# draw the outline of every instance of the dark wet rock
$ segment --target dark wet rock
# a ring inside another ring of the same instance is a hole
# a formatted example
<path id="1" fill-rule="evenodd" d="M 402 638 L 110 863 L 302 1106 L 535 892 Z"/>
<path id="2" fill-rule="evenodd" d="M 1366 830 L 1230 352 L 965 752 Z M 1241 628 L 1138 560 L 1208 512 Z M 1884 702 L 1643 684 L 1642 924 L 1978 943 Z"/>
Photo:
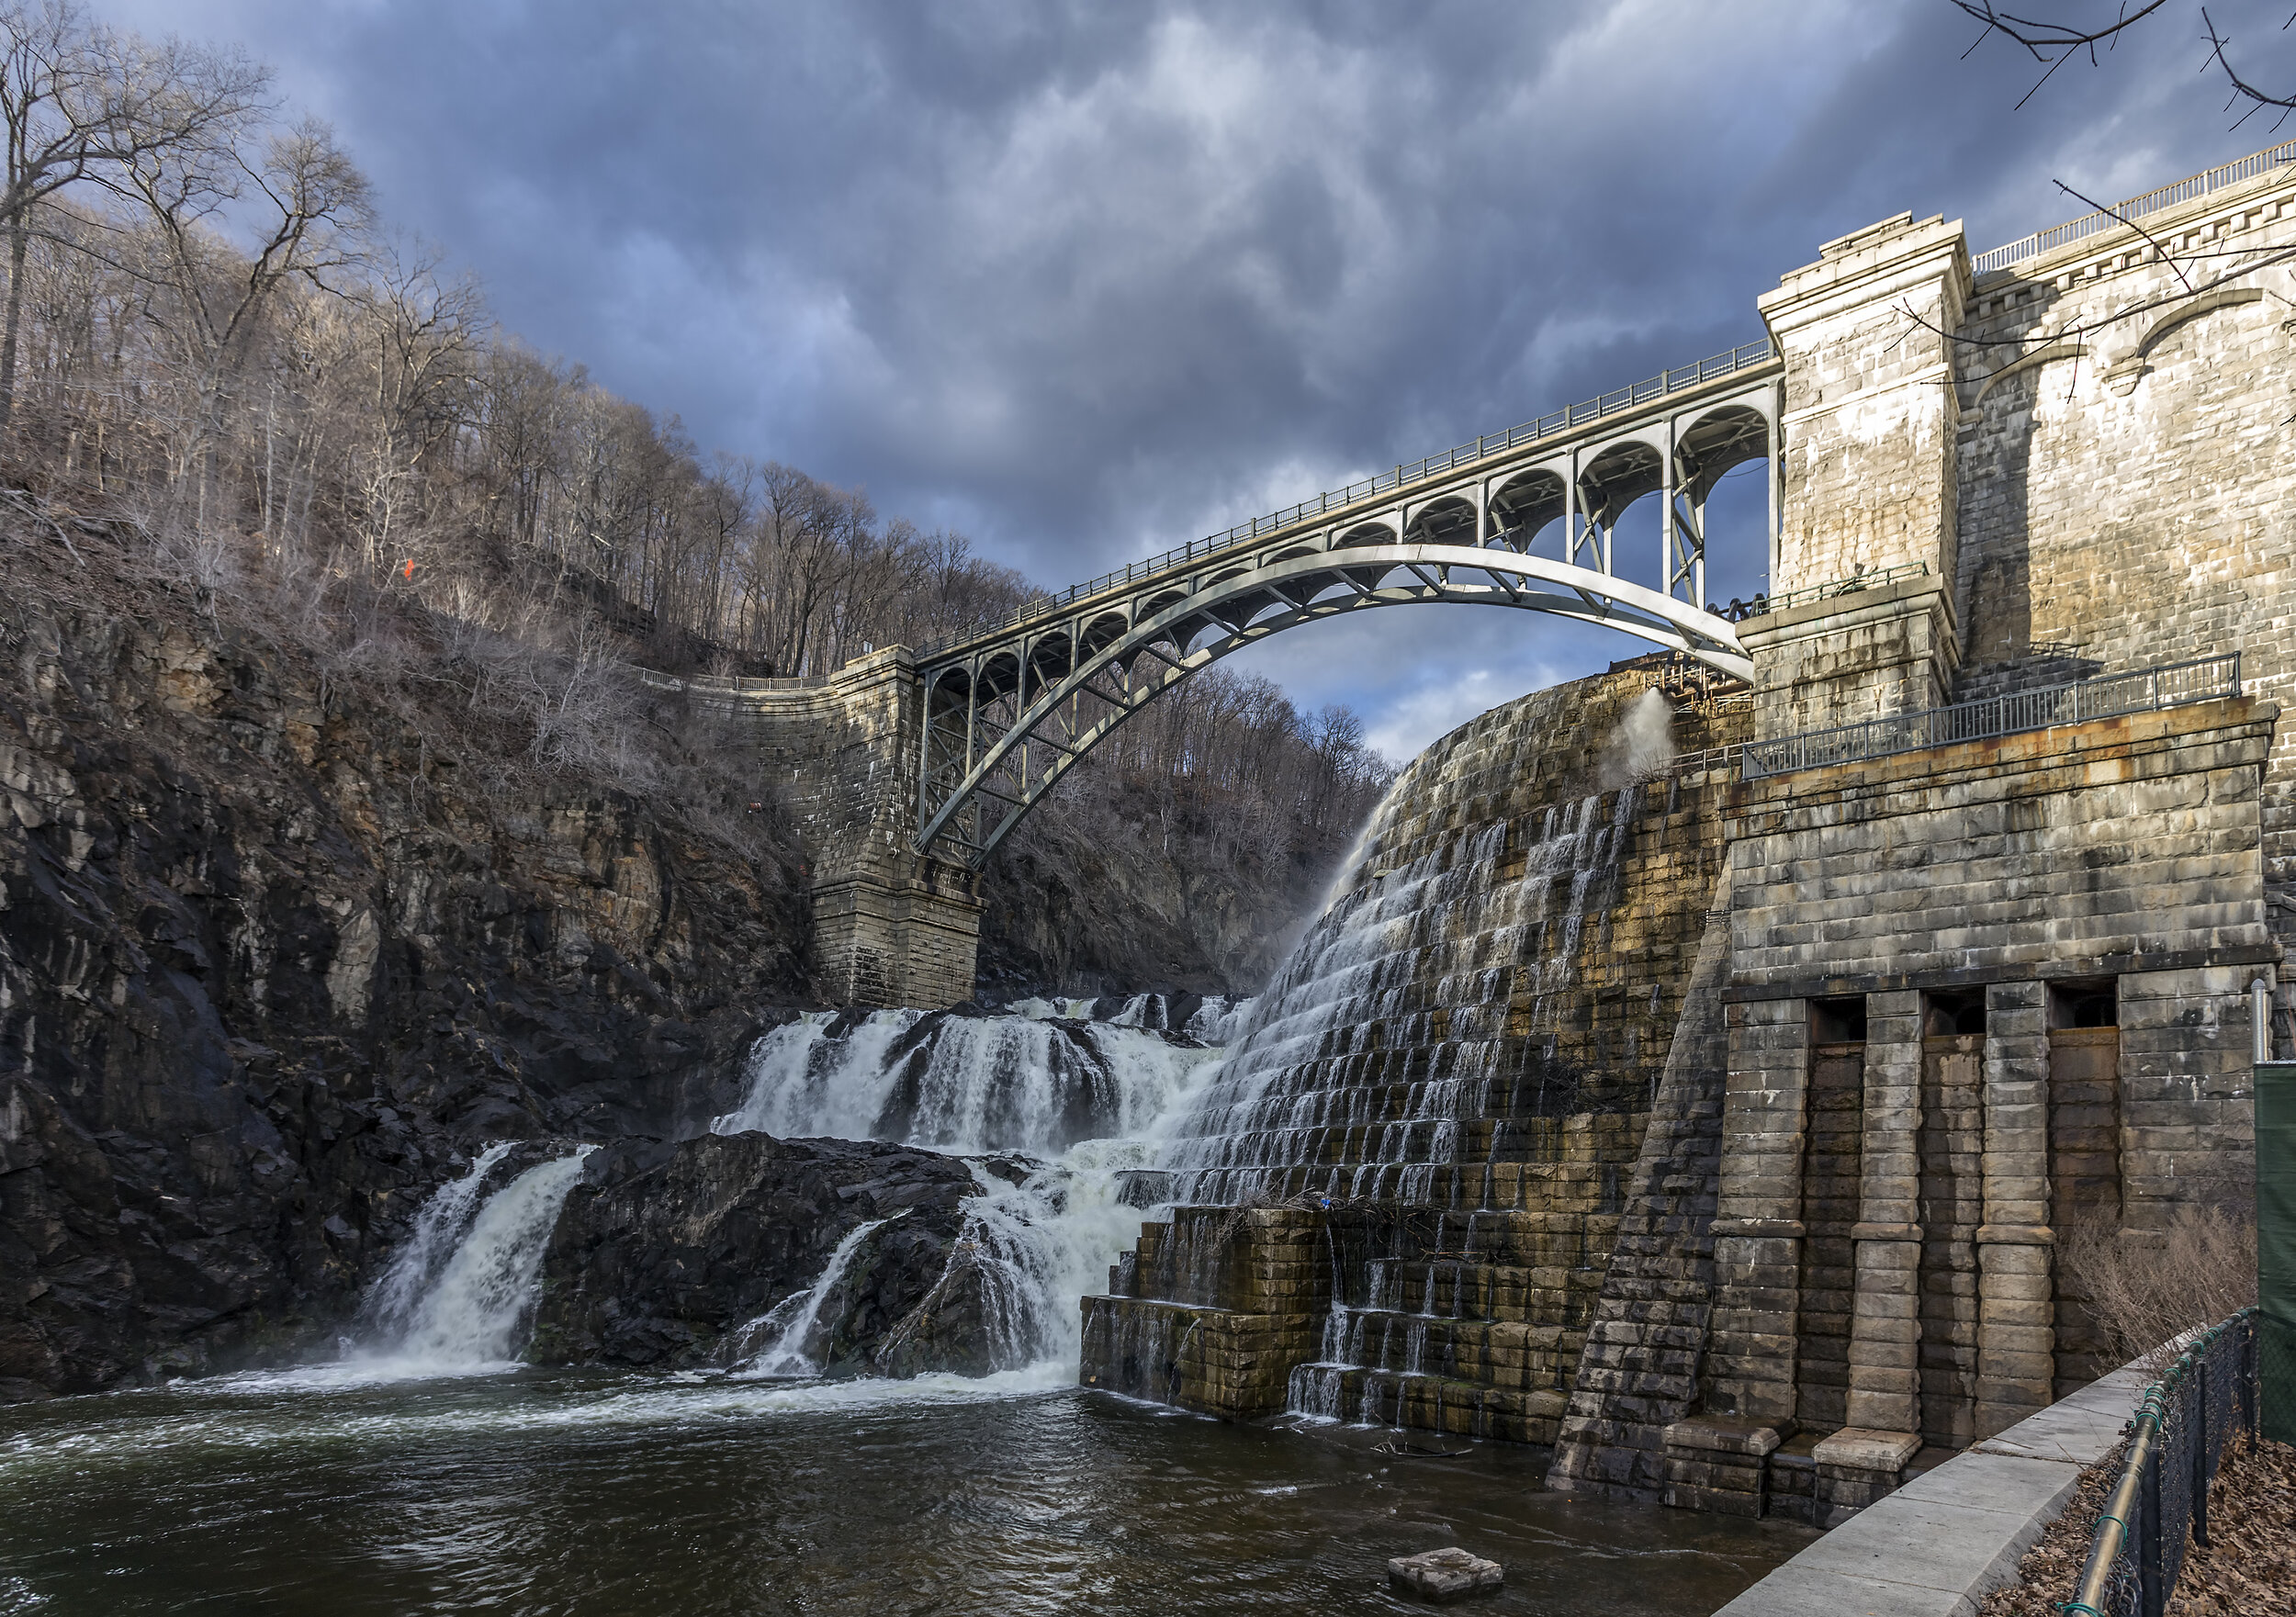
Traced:
<path id="1" fill-rule="evenodd" d="M 767 1344 L 742 1329 L 817 1282 L 845 1236 L 873 1222 L 879 1226 L 857 1247 L 820 1308 L 816 1355 L 824 1372 L 837 1376 L 871 1369 L 878 1350 L 940 1286 L 965 1223 L 962 1205 L 979 1186 L 965 1162 L 900 1145 L 827 1140 L 782 1140 L 755 1132 L 678 1141 L 615 1143 L 593 1154 L 564 1209 L 545 1263 L 544 1291 L 530 1355 L 538 1362 L 681 1367 L 726 1363 Z M 978 1318 L 929 1331 L 897 1373 L 987 1367 Z"/>
<path id="2" fill-rule="evenodd" d="M 662 803 L 564 774 L 513 794 L 486 761 L 506 738 L 456 731 L 420 694 L 329 671 L 277 643 L 238 634 L 163 593 L 72 606 L 84 581 L 16 578 L 0 605 L 0 1401 L 218 1368 L 303 1349 L 340 1330 L 429 1194 L 491 1140 L 688 1133 L 739 1101 L 743 1053 L 767 1024 L 754 1007 L 804 1000 L 810 919 L 799 872 L 697 833 Z"/>

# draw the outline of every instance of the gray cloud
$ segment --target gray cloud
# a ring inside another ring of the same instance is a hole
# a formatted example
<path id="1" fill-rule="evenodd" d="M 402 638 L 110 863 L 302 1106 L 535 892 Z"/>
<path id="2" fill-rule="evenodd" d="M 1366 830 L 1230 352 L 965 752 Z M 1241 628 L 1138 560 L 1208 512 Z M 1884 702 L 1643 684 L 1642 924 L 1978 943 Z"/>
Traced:
<path id="1" fill-rule="evenodd" d="M 1342 480 L 1760 334 L 1753 298 L 1827 239 L 1903 208 L 1965 217 L 1979 247 L 2078 211 L 2048 181 L 2121 197 L 2264 142 L 2230 132 L 2182 18 L 2058 81 L 2019 112 L 2032 70 L 1998 42 L 1959 61 L 1975 29 L 1943 0 L 1563 0 L 1559 3 L 1102 5 L 1021 0 L 786 6 L 693 0 L 640 7 L 595 0 L 122 0 L 108 12 L 137 26 L 238 40 L 279 65 L 288 92 L 332 118 L 377 179 L 388 213 L 483 275 L 504 323 L 685 424 L 702 444 L 781 458 L 872 490 L 882 509 L 957 527 L 1048 584 L 1081 578 Z M 1249 655 L 1309 703 L 1351 700 L 1398 746 L 1454 713 L 1469 690 L 1500 698 L 1637 650 L 1632 642 L 1503 613 L 1448 609 L 1379 614 L 1284 637 Z M 1740 556 L 1718 575 L 1719 594 L 1754 587 L 1761 562 Z M 2229 0 L 2235 28 L 2271 8 Z"/>

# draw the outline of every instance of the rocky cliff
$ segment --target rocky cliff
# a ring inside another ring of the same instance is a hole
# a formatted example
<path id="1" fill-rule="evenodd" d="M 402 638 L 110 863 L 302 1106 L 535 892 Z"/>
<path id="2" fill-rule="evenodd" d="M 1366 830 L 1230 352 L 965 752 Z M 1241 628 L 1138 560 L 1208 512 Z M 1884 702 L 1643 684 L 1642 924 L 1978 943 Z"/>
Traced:
<path id="1" fill-rule="evenodd" d="M 133 556 L 90 528 L 72 548 L 29 530 L 0 534 L 0 1398 L 86 1389 L 283 1348 L 343 1315 L 423 1196 L 488 1138 L 685 1133 L 734 1100 L 739 1061 L 769 1006 L 808 1000 L 808 915 L 767 822 L 712 821 L 673 790 L 646 799 L 578 769 L 519 767 L 529 736 L 483 715 L 459 667 L 414 618 L 373 626 L 363 657 L 296 638 L 238 604 L 137 579 Z M 648 730 L 673 786 L 681 746 L 671 714 Z"/>

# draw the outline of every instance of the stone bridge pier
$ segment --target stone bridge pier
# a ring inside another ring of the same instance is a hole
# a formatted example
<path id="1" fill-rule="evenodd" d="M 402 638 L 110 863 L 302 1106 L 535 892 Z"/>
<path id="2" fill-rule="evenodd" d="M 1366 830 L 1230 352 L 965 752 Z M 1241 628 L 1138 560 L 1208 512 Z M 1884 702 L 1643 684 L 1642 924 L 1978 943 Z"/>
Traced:
<path id="1" fill-rule="evenodd" d="M 946 1008 L 973 995 L 981 912 L 977 874 L 966 865 L 915 850 L 923 693 L 915 658 L 906 647 L 892 646 L 858 657 L 824 680 L 694 681 L 694 694 L 739 713 L 753 727 L 759 778 L 782 792 L 795 814 L 810 875 L 820 961 L 829 998 L 845 1006 Z"/>

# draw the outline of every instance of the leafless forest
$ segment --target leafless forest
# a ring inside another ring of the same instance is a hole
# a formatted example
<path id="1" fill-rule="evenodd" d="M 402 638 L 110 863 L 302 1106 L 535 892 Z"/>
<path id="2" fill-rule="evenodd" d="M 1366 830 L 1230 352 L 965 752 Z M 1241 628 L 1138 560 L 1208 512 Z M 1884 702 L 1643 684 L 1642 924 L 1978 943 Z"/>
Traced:
<path id="1" fill-rule="evenodd" d="M 118 33 L 73 4 L 0 6 L 0 108 L 9 137 L 0 217 L 9 269 L 0 346 L 0 455 L 24 509 L 116 518 L 157 586 L 193 593 L 219 625 L 242 618 L 327 660 L 333 678 L 456 691 L 515 728 L 528 770 L 571 770 L 636 789 L 650 785 L 645 750 L 627 745 L 640 668 L 784 677 L 821 674 L 871 645 L 924 644 L 1012 609 L 1031 583 L 976 554 L 964 537 L 883 516 L 863 491 L 833 487 L 770 458 L 700 448 L 679 423 L 601 387 L 580 364 L 536 353 L 494 323 L 480 286 L 376 217 L 366 180 L 327 127 L 282 105 L 264 66 L 227 51 Z M 1126 728 L 1064 786 L 1061 817 L 1073 833 L 1103 836 L 1120 820 L 1163 840 L 1167 853 L 1308 878 L 1361 818 L 1392 773 L 1344 709 L 1303 716 L 1266 680 L 1213 670 L 1199 676 Z"/>

